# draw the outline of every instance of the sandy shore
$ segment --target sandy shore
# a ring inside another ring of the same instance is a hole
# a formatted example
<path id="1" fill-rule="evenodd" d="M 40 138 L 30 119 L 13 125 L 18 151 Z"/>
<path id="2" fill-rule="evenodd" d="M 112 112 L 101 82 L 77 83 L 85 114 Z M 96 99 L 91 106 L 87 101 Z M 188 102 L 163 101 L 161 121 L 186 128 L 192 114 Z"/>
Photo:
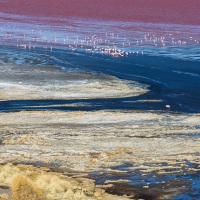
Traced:
<path id="1" fill-rule="evenodd" d="M 123 172 L 111 169 L 114 166 L 118 166 L 124 163 L 131 163 L 130 170 L 138 170 L 144 175 L 153 172 L 160 174 L 186 173 L 194 173 L 200 171 L 199 153 L 200 140 L 199 136 L 200 132 L 199 125 L 200 119 L 200 115 L 194 115 L 134 112 L 105 111 L 91 112 L 50 112 L 46 111 L 32 112 L 25 111 L 13 113 L 1 113 L 0 118 L 0 131 L 1 135 L 0 146 L 0 158 L 1 164 L 13 163 L 34 164 L 40 163 L 41 166 L 47 166 L 62 171 L 65 175 L 81 178 L 86 178 L 90 172 L 104 170 L 108 173 L 113 174 L 119 174 Z M 187 161 L 199 166 L 199 167 L 189 167 L 184 163 Z M 165 197 L 173 196 L 175 191 L 171 192 L 171 194 L 167 189 Z M 176 194 L 180 192 L 184 189 L 181 185 L 181 191 L 176 190 Z M 106 184 L 114 184 L 108 180 Z M 167 162 L 167 166 L 162 164 Z"/>
<path id="2" fill-rule="evenodd" d="M 200 131 L 199 127 L 200 115 L 175 115 L 150 113 L 128 112 L 109 111 L 89 112 L 28 112 L 27 111 L 14 113 L 1 113 L 0 118 L 1 143 L 0 150 L 0 157 L 1 163 L 16 162 L 33 162 L 42 161 L 46 163 L 55 162 L 67 169 L 88 172 L 101 169 L 104 166 L 109 167 L 122 164 L 126 162 L 137 163 L 139 166 L 145 163 L 157 163 L 168 162 L 172 165 L 179 161 L 189 160 L 194 163 L 198 156 L 200 143 L 199 135 Z M 148 166 L 147 171 L 156 169 L 156 166 L 152 168 Z M 162 168 L 158 167 L 159 171 Z"/>
<path id="3" fill-rule="evenodd" d="M 102 98 L 113 98 L 124 97 L 137 96 L 146 93 L 148 90 L 140 88 L 136 86 L 137 82 L 131 82 L 123 81 L 111 76 L 97 75 L 86 73 L 64 72 L 59 69 L 54 67 L 30 67 L 15 65 L 2 65 L 0 68 L 0 101 L 11 100 L 52 99 L 79 99 Z"/>

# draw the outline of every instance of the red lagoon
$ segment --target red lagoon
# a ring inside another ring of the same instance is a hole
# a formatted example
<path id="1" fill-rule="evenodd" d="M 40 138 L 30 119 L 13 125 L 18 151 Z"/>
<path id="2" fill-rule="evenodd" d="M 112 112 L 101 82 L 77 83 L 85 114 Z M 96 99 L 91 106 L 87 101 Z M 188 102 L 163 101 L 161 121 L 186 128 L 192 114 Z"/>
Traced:
<path id="1" fill-rule="evenodd" d="M 108 20 L 131 21 L 147 22 L 158 23 L 172 23 L 179 24 L 200 25 L 200 0 L 168 0 L 166 1 L 154 0 L 90 0 L 26 0 L 4 0 L 0 2 L 0 12 L 4 12 L 12 14 L 26 15 L 50 17 L 59 17 L 63 18 L 72 17 L 80 17 L 96 19 Z"/>

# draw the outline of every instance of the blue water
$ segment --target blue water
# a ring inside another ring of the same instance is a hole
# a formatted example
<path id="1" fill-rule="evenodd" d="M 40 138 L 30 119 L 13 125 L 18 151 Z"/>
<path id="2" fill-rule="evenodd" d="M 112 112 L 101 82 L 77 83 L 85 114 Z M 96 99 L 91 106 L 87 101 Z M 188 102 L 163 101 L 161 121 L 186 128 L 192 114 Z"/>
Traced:
<path id="1" fill-rule="evenodd" d="M 194 113 L 200 113 L 200 104 L 200 61 L 196 60 L 197 61 L 180 60 L 176 58 L 148 55 L 134 55 L 127 57 L 114 58 L 110 55 L 92 54 L 88 54 L 83 50 L 72 52 L 70 50 L 58 49 L 51 51 L 46 51 L 41 48 L 30 50 L 17 49 L 16 47 L 10 47 L 0 46 L 2 58 L 7 58 L 6 63 L 3 59 L 1 61 L 4 66 L 8 63 L 12 64 L 41 65 L 50 65 L 59 67 L 65 71 L 69 71 L 88 72 L 96 74 L 104 74 L 114 76 L 124 80 L 137 81 L 143 85 L 138 84 L 139 87 L 143 87 L 151 90 L 147 93 L 138 97 L 108 99 L 69 100 L 62 100 L 22 101 L 16 101 L 0 102 L 0 111 L 14 111 L 37 109 L 44 110 L 48 109 L 53 110 L 61 110 L 65 111 L 74 110 L 90 110 L 113 109 L 138 110 L 166 110 L 165 104 L 171 104 L 171 111 L 177 112 Z M 72 108 L 61 106 L 68 103 L 85 103 L 91 105 L 87 107 L 80 107 Z M 141 102 L 141 100 L 158 100 L 158 102 Z M 34 106 L 36 105 L 40 106 L 40 108 L 29 108 L 29 106 Z M 43 107 L 47 105 L 51 106 L 49 108 Z"/>
<path id="2" fill-rule="evenodd" d="M 119 170 L 117 171 L 121 173 L 107 173 L 105 168 L 105 171 L 93 172 L 88 176 L 94 179 L 97 185 L 106 185 L 106 181 L 128 180 L 128 183 L 118 183 L 116 182 L 114 187 L 119 186 L 123 186 L 127 187 L 126 190 L 127 194 L 131 193 L 131 188 L 137 188 L 139 192 L 138 193 L 138 198 L 140 199 L 140 195 L 147 194 L 147 190 L 149 190 L 149 198 L 142 198 L 146 200 L 151 199 L 163 199 L 159 197 L 159 193 L 163 194 L 170 193 L 170 189 L 177 188 L 177 190 L 184 188 L 180 195 L 174 195 L 176 196 L 169 199 L 174 200 L 192 200 L 192 199 L 196 200 L 200 198 L 200 172 L 194 173 L 189 173 L 184 170 L 182 174 L 174 172 L 170 174 L 161 174 L 163 175 L 158 174 L 154 171 L 148 173 L 144 176 L 139 170 L 135 170 L 131 169 L 134 165 L 127 163 L 122 165 L 111 168 L 114 170 Z M 189 167 L 197 167 L 197 165 L 194 165 L 187 161 L 184 163 Z M 147 186 L 148 185 L 150 189 L 144 189 L 143 186 Z M 137 190 L 133 190 L 133 194 L 137 193 Z M 167 164 L 163 162 L 163 166 L 167 166 Z M 172 171 L 169 168 L 168 172 Z M 137 195 L 135 198 L 137 199 Z"/>
<path id="3" fill-rule="evenodd" d="M 90 19 L 70 17 L 65 18 L 59 17 L 42 16 L 38 17 L 33 15 L 27 16 L 9 13 L 0 12 L 0 64 L 4 65 L 9 64 L 38 65 L 42 66 L 46 65 L 59 67 L 63 70 L 67 71 L 86 72 L 97 74 L 111 75 L 124 80 L 138 81 L 138 87 L 145 87 L 150 90 L 147 94 L 137 97 L 113 99 L 99 99 L 64 101 L 13 101 L 0 103 L 0 111 L 39 110 L 61 110 L 65 111 L 74 110 L 90 110 L 113 109 L 138 110 L 166 110 L 166 104 L 170 104 L 172 112 L 199 113 L 200 111 L 200 26 L 194 25 L 169 24 L 141 22 L 135 21 L 131 22 L 119 21 Z M 102 48 L 124 51 L 123 57 L 115 57 L 102 53 Z M 71 108 L 62 105 L 73 102 L 89 104 L 91 106 Z M 140 100 L 159 100 L 156 102 L 143 102 Z M 35 105 L 41 106 L 38 109 L 29 107 Z"/>

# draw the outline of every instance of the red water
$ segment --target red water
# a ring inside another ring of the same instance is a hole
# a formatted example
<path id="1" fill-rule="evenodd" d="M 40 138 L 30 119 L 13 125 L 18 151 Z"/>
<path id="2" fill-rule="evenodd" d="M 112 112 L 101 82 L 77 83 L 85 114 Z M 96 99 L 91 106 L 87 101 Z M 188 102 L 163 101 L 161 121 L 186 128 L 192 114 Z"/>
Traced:
<path id="1" fill-rule="evenodd" d="M 0 12 L 4 12 L 14 14 L 39 16 L 54 17 L 60 17 L 64 18 L 71 17 L 78 17 L 93 18 L 107 20 L 133 21 L 137 21 L 159 23 L 170 23 L 181 24 L 200 25 L 200 0 L 6 0 L 4 1 L 0 1 Z"/>

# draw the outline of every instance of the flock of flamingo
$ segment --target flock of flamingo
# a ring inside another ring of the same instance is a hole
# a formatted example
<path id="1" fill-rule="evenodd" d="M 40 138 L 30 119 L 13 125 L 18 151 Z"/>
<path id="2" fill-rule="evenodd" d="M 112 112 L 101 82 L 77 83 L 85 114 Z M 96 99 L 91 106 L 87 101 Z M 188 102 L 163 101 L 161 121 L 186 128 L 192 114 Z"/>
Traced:
<path id="1" fill-rule="evenodd" d="M 134 55 L 143 55 L 144 53 L 143 47 L 151 46 L 152 47 L 176 47 L 174 46 L 182 47 L 188 45 L 199 45 L 199 41 L 191 36 L 187 37 L 183 37 L 179 30 L 174 33 L 166 33 L 161 36 L 156 36 L 155 34 L 151 34 L 147 33 L 137 38 L 128 38 L 115 33 L 105 33 L 101 35 L 96 35 L 88 36 L 84 35 L 78 36 L 80 35 L 69 34 L 69 37 L 64 37 L 64 38 L 56 36 L 52 38 L 49 38 L 43 34 L 43 32 L 41 29 L 39 32 L 35 30 L 31 30 L 31 33 L 18 36 L 13 33 L 7 32 L 1 27 L 0 34 L 0 39 L 5 42 L 15 44 L 19 48 L 31 50 L 37 48 L 43 48 L 43 50 L 48 50 L 53 51 L 53 49 L 59 46 L 64 47 L 72 51 L 83 50 L 87 53 L 99 53 L 113 56 L 114 57 L 118 57 Z M 65 34 L 68 35 L 68 33 Z"/>

